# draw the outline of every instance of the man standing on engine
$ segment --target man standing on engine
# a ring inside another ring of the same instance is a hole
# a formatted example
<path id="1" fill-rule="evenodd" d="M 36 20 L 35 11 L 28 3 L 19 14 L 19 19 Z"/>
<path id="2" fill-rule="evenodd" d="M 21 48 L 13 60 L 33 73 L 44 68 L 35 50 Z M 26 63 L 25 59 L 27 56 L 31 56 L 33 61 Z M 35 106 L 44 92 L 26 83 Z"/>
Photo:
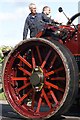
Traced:
<path id="1" fill-rule="evenodd" d="M 36 36 L 37 33 L 42 29 L 43 29 L 42 13 L 41 15 L 41 13 L 37 13 L 36 10 L 36 5 L 33 3 L 32 3 L 29 5 L 30 13 L 26 19 L 24 27 L 23 36 L 23 40 L 27 38 L 28 30 L 29 28 L 30 32 L 30 36 L 31 38 Z"/>

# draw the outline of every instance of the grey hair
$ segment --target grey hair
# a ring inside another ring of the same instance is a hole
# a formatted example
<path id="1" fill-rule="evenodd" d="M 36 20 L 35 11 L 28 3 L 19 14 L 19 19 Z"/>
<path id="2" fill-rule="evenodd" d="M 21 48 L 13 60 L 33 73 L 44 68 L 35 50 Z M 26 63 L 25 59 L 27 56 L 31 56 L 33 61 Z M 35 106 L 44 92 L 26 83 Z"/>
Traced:
<path id="1" fill-rule="evenodd" d="M 32 5 L 36 5 L 34 3 L 30 3 L 29 5 L 29 9 L 33 8 L 32 7 Z"/>

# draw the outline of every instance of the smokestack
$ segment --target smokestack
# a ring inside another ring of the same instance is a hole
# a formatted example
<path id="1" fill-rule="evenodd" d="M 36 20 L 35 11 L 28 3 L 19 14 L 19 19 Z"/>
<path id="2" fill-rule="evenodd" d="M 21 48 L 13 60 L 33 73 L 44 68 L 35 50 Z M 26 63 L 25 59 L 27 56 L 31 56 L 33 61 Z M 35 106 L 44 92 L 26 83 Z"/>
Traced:
<path id="1" fill-rule="evenodd" d="M 78 3 L 78 12 L 80 12 L 80 0 Z M 78 18 L 78 24 L 80 24 L 80 15 Z"/>

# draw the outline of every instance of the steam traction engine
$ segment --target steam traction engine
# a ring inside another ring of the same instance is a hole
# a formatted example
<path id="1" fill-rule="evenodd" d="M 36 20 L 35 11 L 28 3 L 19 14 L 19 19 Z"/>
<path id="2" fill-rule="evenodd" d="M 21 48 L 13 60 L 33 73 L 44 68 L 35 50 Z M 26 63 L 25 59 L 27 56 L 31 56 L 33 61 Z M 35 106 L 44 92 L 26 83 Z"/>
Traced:
<path id="1" fill-rule="evenodd" d="M 70 107 L 72 104 L 78 93 L 79 87 L 79 76 L 80 56 L 80 24 L 76 25 L 71 24 L 75 18 L 79 16 L 80 14 L 80 13 L 79 13 L 75 15 L 68 21 L 67 25 L 61 25 L 57 26 L 55 25 L 49 24 L 45 26 L 45 30 L 38 33 L 36 37 L 37 38 L 33 38 L 26 40 L 22 41 L 17 45 L 14 48 L 8 55 L 5 62 L 3 70 L 3 83 L 5 94 L 9 103 L 17 113 L 18 113 L 24 117 L 30 119 L 46 119 L 52 117 L 54 117 L 53 118 L 65 113 Z"/>

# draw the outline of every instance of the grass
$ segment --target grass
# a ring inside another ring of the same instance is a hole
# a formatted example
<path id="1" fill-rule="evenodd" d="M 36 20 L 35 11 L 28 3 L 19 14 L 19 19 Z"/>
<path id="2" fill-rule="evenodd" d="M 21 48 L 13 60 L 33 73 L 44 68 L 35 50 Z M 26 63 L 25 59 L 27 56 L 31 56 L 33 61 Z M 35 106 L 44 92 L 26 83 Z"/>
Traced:
<path id="1" fill-rule="evenodd" d="M 1 94 L 0 92 L 0 100 L 6 100 L 4 93 L 3 91 Z"/>

